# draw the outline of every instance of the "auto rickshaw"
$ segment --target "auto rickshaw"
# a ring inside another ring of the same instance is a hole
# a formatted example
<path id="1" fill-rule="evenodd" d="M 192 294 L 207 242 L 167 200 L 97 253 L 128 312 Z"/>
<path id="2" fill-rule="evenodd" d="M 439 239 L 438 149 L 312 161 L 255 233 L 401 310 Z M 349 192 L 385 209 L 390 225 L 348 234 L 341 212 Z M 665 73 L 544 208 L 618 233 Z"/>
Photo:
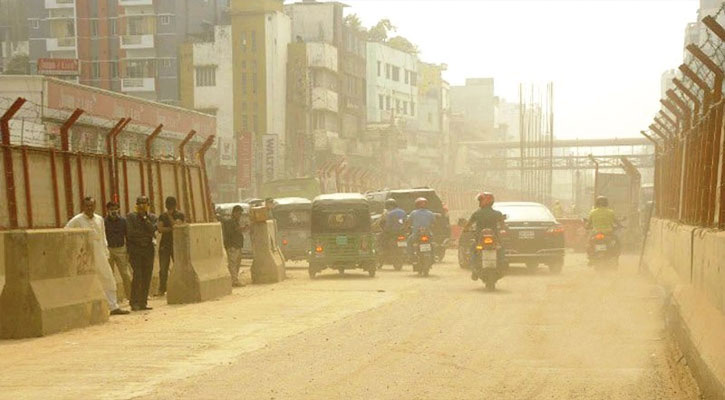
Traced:
<path id="1" fill-rule="evenodd" d="M 362 269 L 368 272 L 370 277 L 374 277 L 378 263 L 377 259 L 374 236 L 371 229 L 370 204 L 363 195 L 355 193 L 324 194 L 315 198 L 312 203 L 311 214 L 311 250 L 309 256 L 309 274 L 312 279 L 317 273 L 327 268 L 337 269 L 341 274 L 347 269 Z"/>
<path id="2" fill-rule="evenodd" d="M 289 197 L 275 199 L 275 205 L 273 211 L 275 220 L 277 221 L 277 241 L 286 260 L 302 260 L 306 259 L 310 248 L 310 225 L 311 201 L 305 198 Z"/>

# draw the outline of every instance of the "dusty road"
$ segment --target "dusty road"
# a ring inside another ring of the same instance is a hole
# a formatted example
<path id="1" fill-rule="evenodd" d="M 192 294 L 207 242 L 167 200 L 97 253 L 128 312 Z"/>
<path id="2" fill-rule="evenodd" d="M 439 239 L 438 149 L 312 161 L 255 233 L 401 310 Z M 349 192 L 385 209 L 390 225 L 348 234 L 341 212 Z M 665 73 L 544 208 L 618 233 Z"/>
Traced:
<path id="1" fill-rule="evenodd" d="M 637 275 L 631 258 L 619 272 L 597 273 L 584 266 L 582 257 L 570 257 L 562 275 L 551 276 L 542 268 L 535 276 L 518 269 L 501 281 L 497 293 L 488 293 L 453 263 L 451 252 L 448 264 L 436 266 L 429 279 L 417 278 L 409 272 L 382 271 L 375 279 L 352 273 L 342 276 L 330 271 L 311 282 L 303 270 L 290 270 L 290 279 L 279 285 L 236 289 L 233 295 L 218 301 L 188 306 L 167 306 L 157 299 L 151 312 L 115 318 L 109 324 L 33 340 L 0 342 L 0 399 L 45 398 L 264 399 L 693 399 L 698 395 L 687 370 L 664 330 L 661 290 Z"/>

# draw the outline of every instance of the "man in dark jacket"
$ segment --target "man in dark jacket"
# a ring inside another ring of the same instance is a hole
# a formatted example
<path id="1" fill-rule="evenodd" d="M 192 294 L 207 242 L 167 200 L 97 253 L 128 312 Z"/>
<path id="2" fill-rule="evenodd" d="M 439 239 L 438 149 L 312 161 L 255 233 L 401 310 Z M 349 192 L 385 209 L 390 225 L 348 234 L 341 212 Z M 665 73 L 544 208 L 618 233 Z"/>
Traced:
<path id="1" fill-rule="evenodd" d="M 184 222 L 185 217 L 183 213 L 177 211 L 177 201 L 175 197 L 170 196 L 165 199 L 166 212 L 160 215 L 157 228 L 161 235 L 158 252 L 159 258 L 159 286 L 157 296 L 162 296 L 166 293 L 170 262 L 173 260 L 173 226 Z"/>
<path id="2" fill-rule="evenodd" d="M 149 202 L 147 196 L 139 196 L 136 201 L 136 211 L 127 215 L 127 247 L 131 265 L 133 272 L 133 277 L 130 303 L 132 310 L 136 311 L 143 310 L 152 310 L 147 304 L 149 290 L 153 268 L 154 258 L 154 239 L 156 231 L 156 216 L 148 212 Z"/>
<path id="3" fill-rule="evenodd" d="M 244 232 L 249 228 L 243 224 L 241 219 L 243 212 L 243 208 L 237 204 L 232 210 L 232 217 L 222 222 L 223 242 L 227 255 L 228 267 L 231 277 L 233 286 L 238 287 L 243 286 L 239 280 L 239 272 L 242 256 L 242 250 L 244 243 Z"/>
<path id="4" fill-rule="evenodd" d="M 126 219 L 120 215 L 120 209 L 118 204 L 114 202 L 108 202 L 106 206 L 108 214 L 105 219 L 105 232 L 108 245 L 109 255 L 109 260 L 111 267 L 117 269 L 122 279 L 124 292 L 126 299 L 130 300 L 131 292 L 131 274 L 126 245 L 127 228 Z"/>

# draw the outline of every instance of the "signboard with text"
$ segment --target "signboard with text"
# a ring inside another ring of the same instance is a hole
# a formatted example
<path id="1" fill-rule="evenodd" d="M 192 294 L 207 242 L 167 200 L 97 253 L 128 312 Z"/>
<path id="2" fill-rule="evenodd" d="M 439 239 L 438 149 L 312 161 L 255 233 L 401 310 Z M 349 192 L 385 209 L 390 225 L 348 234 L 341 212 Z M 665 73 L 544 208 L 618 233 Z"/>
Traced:
<path id="1" fill-rule="evenodd" d="M 245 132 L 238 135 L 236 148 L 237 152 L 237 186 L 241 189 L 250 189 L 252 185 L 252 164 L 253 160 L 252 141 L 252 134 L 248 132 Z"/>
<path id="2" fill-rule="evenodd" d="M 79 64 L 78 59 L 60 58 L 39 58 L 37 61 L 37 72 L 43 75 L 66 76 L 75 76 L 79 75 Z"/>
<path id="3" fill-rule="evenodd" d="M 263 134 L 262 151 L 263 160 L 262 158 L 264 177 L 264 181 L 272 181 L 277 178 L 278 160 L 278 136 L 274 134 Z"/>

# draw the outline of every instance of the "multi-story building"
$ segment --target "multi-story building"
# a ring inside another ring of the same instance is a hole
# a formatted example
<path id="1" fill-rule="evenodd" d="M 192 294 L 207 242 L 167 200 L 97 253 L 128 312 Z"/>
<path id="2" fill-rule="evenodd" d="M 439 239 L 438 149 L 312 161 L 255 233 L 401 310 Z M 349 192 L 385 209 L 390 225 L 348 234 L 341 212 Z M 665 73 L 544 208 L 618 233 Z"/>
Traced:
<path id="1" fill-rule="evenodd" d="M 26 8 L 21 0 L 0 0 L 0 73 L 6 70 L 8 62 L 14 57 L 23 55 L 27 56 L 29 51 L 28 44 L 28 29 L 26 13 Z"/>
<path id="2" fill-rule="evenodd" d="M 365 110 L 366 65 L 365 61 L 366 55 L 365 40 L 362 33 L 354 30 L 344 23 L 343 14 L 344 4 L 337 2 L 320 2 L 312 0 L 285 5 L 285 12 L 290 16 L 292 23 L 292 37 L 295 42 L 322 43 L 332 46 L 336 54 L 337 65 L 334 71 L 336 75 L 334 87 L 326 82 L 327 90 L 333 90 L 336 94 L 338 104 L 334 116 L 329 113 L 325 113 L 326 120 L 321 124 L 319 120 L 316 125 L 324 125 L 327 131 L 324 136 L 318 132 L 316 143 L 319 152 L 323 147 L 327 150 L 322 152 L 317 159 L 318 164 L 323 163 L 328 157 L 342 150 L 350 154 L 371 155 L 368 147 L 363 142 L 366 123 Z M 315 75 L 326 74 L 328 79 L 332 79 L 330 68 L 321 69 L 313 65 Z M 290 51 L 299 51 L 304 45 L 294 44 Z M 289 128 L 296 131 L 303 130 L 293 122 Z M 313 79 L 313 87 L 317 84 Z M 335 119 L 334 123 L 328 119 Z"/>
<path id="3" fill-rule="evenodd" d="M 178 104 L 179 98 L 178 47 L 190 36 L 212 35 L 211 27 L 217 22 L 224 11 L 229 0 L 205 0 L 191 1 L 169 0 L 117 0 L 101 1 L 79 0 L 28 0 L 27 5 L 29 31 L 31 68 L 34 72 L 54 74 L 61 74 L 80 83 L 171 104 Z M 37 63 L 43 59 L 61 59 L 66 61 L 45 62 Z M 78 65 L 75 72 L 67 65 Z"/>
<path id="4" fill-rule="evenodd" d="M 237 183 L 237 173 L 236 138 L 234 132 L 234 93 L 229 89 L 233 86 L 232 45 L 232 29 L 230 25 L 219 25 L 214 27 L 214 37 L 207 41 L 190 41 L 181 47 L 179 56 L 180 88 L 181 107 L 194 109 L 217 117 L 217 130 L 218 158 L 213 166 L 216 171 L 215 178 L 219 201 L 229 202 L 238 200 Z"/>
<path id="5" fill-rule="evenodd" d="M 288 46 L 291 40 L 291 26 L 290 17 L 283 13 L 283 0 L 233 0 L 230 12 L 232 32 L 232 85 L 234 110 L 233 127 L 235 135 L 251 133 L 254 138 L 255 154 L 264 154 L 255 160 L 254 170 L 255 174 L 254 179 L 257 186 L 264 181 L 284 177 L 284 152 L 286 141 L 286 107 Z"/>
<path id="6" fill-rule="evenodd" d="M 367 123 L 397 123 L 402 127 L 417 126 L 418 84 L 418 60 L 415 55 L 393 48 L 382 43 L 370 42 L 367 45 Z"/>
<path id="7" fill-rule="evenodd" d="M 451 109 L 453 113 L 461 114 L 464 120 L 463 127 L 463 132 L 457 133 L 468 138 L 493 140 L 495 135 L 495 106 L 496 100 L 494 94 L 494 82 L 493 78 L 468 78 L 463 86 L 453 86 L 451 89 Z"/>
<path id="8" fill-rule="evenodd" d="M 434 64 L 419 62 L 418 100 L 417 131 L 411 135 L 410 143 L 415 143 L 418 156 L 427 161 L 423 164 L 433 166 L 431 171 L 442 177 L 446 171 L 439 166 L 446 165 L 450 155 L 449 119 L 450 93 L 450 86 L 443 78 L 442 74 L 448 67 L 444 64 Z"/>

